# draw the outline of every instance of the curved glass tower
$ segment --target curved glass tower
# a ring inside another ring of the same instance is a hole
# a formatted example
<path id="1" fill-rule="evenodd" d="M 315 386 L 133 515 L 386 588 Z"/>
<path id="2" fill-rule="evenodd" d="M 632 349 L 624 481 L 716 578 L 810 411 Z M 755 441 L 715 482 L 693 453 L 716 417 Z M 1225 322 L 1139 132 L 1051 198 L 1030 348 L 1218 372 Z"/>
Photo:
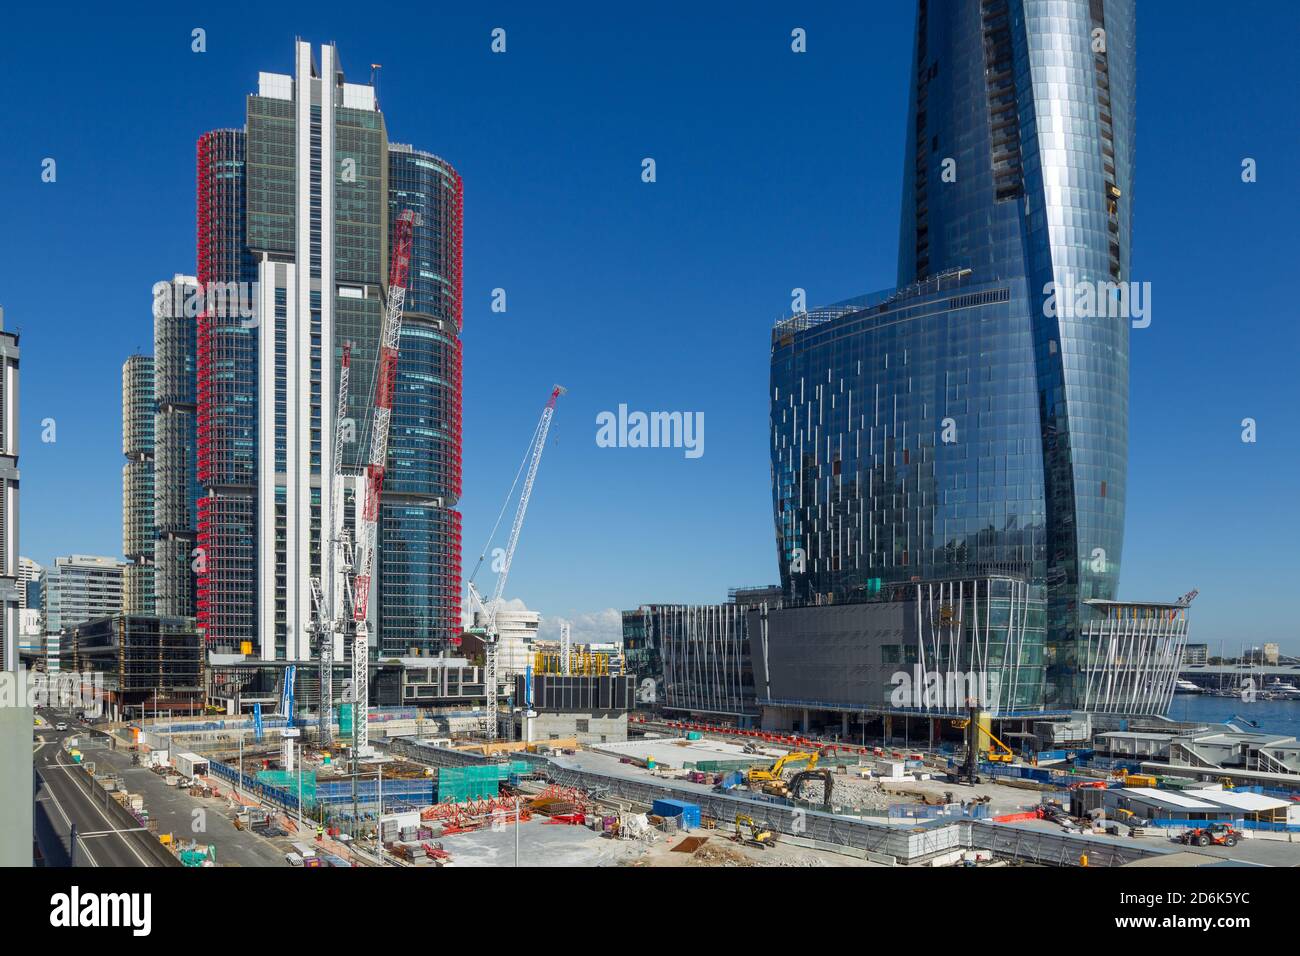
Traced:
<path id="1" fill-rule="evenodd" d="M 1044 704 L 1072 707 L 1078 684 L 1076 646 L 1092 600 L 1114 600 L 1120 571 L 1126 482 L 1129 317 L 1116 303 L 1129 276 L 1134 136 L 1134 4 L 1126 0 L 919 0 L 906 142 L 897 291 L 838 304 L 781 322 L 773 335 L 772 400 L 774 504 L 783 581 L 794 602 L 844 601 L 888 583 L 924 578 L 1000 574 L 1023 577 L 1046 614 L 1043 648 L 1021 664 L 1042 667 Z M 1093 310 L 1060 307 L 1068 292 L 1089 287 L 1097 291 Z"/>
<path id="2" fill-rule="evenodd" d="M 412 237 L 411 271 L 401 334 L 381 519 L 380 637 L 382 654 L 435 653 L 460 632 L 461 522 L 456 506 L 461 492 L 462 304 L 462 179 L 448 162 L 430 153 L 392 142 L 388 151 L 390 225 L 404 208 L 420 215 Z"/>

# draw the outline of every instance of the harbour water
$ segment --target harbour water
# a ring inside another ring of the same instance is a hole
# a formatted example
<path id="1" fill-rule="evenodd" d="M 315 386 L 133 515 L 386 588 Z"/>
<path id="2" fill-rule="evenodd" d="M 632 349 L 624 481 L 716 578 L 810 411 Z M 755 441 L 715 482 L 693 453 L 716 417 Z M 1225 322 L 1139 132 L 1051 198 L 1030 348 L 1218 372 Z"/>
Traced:
<path id="1" fill-rule="evenodd" d="M 1222 723 L 1237 716 L 1256 722 L 1260 731 L 1300 737 L 1300 700 L 1259 700 L 1249 703 L 1235 697 L 1221 697 L 1196 694 L 1175 694 L 1167 716 L 1172 719 L 1181 721 Z M 1244 730 L 1252 731 L 1257 729 L 1243 726 Z"/>

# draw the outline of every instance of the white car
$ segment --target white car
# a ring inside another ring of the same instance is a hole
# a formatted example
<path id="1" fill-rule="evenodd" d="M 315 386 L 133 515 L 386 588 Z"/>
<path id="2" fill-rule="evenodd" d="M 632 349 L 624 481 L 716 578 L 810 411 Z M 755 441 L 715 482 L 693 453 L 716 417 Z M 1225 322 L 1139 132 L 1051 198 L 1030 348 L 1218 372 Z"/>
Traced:
<path id="1" fill-rule="evenodd" d="M 69 728 L 66 722 L 58 722 L 55 727 L 56 731 L 61 732 L 65 731 Z"/>

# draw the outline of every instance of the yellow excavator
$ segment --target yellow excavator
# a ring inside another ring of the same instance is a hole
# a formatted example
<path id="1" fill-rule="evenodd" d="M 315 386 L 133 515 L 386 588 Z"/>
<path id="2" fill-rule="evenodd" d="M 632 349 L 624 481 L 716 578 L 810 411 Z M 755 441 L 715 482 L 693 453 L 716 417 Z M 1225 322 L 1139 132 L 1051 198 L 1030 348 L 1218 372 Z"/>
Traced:
<path id="1" fill-rule="evenodd" d="M 781 782 L 784 769 L 789 766 L 807 761 L 809 770 L 815 769 L 819 758 L 819 753 L 792 751 L 780 757 L 768 768 L 756 767 L 749 770 L 746 777 L 746 781 L 751 788 L 767 784 Z"/>
<path id="2" fill-rule="evenodd" d="M 987 759 L 994 763 L 1012 763 L 1014 759 L 1014 751 L 982 725 L 977 724 L 979 731 L 985 735 L 993 745 L 988 752 Z M 950 724 L 957 729 L 966 730 L 971 722 L 969 718 L 953 719 Z"/>
<path id="3" fill-rule="evenodd" d="M 735 829 L 734 840 L 749 845 L 766 848 L 772 847 L 776 842 L 774 836 L 770 830 L 765 830 L 758 826 L 751 816 L 738 813 L 735 819 Z M 750 834 L 748 838 L 743 835 L 742 824 L 749 828 Z"/>

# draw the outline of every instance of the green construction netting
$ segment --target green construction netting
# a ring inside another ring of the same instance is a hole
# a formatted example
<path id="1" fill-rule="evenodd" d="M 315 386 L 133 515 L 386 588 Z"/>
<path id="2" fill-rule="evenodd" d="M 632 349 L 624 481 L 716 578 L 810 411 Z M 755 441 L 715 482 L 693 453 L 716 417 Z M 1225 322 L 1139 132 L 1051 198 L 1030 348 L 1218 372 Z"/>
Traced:
<path id="1" fill-rule="evenodd" d="M 282 770 L 265 770 L 257 773 L 256 778 L 258 782 L 283 790 L 292 797 L 296 797 L 298 793 L 298 778 L 301 777 L 301 793 L 304 801 L 314 802 L 316 795 L 317 784 L 315 771 L 295 773 Z"/>
<path id="2" fill-rule="evenodd" d="M 457 802 L 494 797 L 499 793 L 500 784 L 512 774 L 528 773 L 532 767 L 525 761 L 512 761 L 506 763 L 454 768 L 439 768 L 437 798 L 440 803 Z"/>

